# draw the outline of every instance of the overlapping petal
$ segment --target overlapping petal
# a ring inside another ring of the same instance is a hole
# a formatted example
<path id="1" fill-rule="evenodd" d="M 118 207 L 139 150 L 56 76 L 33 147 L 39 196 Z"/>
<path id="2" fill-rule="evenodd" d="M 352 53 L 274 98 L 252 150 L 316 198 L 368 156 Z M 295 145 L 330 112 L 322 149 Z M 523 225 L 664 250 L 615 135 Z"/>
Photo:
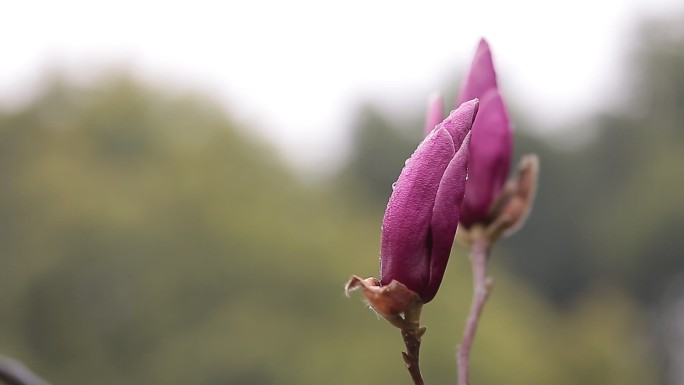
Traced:
<path id="1" fill-rule="evenodd" d="M 452 244 L 458 221 L 461 200 L 464 194 L 469 148 L 461 146 L 472 125 L 478 109 L 478 100 L 473 100 L 464 104 L 454 111 L 427 136 L 407 162 L 398 179 L 389 201 L 383 222 L 381 250 L 381 283 L 386 286 L 393 280 L 399 281 L 418 294 L 425 303 L 433 298 L 441 281 Z"/>
<path id="2" fill-rule="evenodd" d="M 490 209 L 497 198 L 507 180 L 512 160 L 513 139 L 510 121 L 504 102 L 498 90 L 496 77 L 490 49 L 486 41 L 482 39 L 479 44 L 469 72 L 463 85 L 458 101 L 480 98 L 480 111 L 473 125 L 472 130 L 469 176 L 466 186 L 466 195 L 463 203 L 460 222 L 467 228 L 477 224 L 486 225 L 489 220 Z"/>
<path id="3" fill-rule="evenodd" d="M 487 91 L 497 88 L 497 79 L 489 46 L 485 39 L 481 39 L 477 49 L 468 74 L 463 84 L 457 100 L 456 105 L 459 105 L 464 102 L 476 98 L 482 98 Z"/>
<path id="4" fill-rule="evenodd" d="M 431 258 L 430 275 L 427 287 L 423 295 L 427 300 L 431 300 L 435 295 L 441 283 L 447 265 L 460 216 L 460 211 L 466 189 L 466 181 L 464 177 L 467 173 L 469 158 L 469 145 L 471 134 L 469 133 L 463 141 L 461 146 L 447 168 L 438 190 L 431 223 L 433 244 Z"/>
<path id="5" fill-rule="evenodd" d="M 477 223 L 484 224 L 488 221 L 488 215 L 492 204 L 498 196 L 507 180 L 512 159 L 513 143 L 512 133 L 510 129 L 510 120 L 501 96 L 497 89 L 492 89 L 483 96 L 480 102 L 480 112 L 472 127 L 472 139 L 470 145 L 470 165 L 465 197 L 462 208 L 461 217 L 461 222 L 464 226 L 469 227 Z"/>

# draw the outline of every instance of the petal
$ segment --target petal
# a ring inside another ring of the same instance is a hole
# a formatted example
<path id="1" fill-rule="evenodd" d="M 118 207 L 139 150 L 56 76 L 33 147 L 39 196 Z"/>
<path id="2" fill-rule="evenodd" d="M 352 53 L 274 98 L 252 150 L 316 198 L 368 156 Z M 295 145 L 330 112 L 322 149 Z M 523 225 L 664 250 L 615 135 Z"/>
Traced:
<path id="1" fill-rule="evenodd" d="M 479 112 L 472 128 L 472 138 L 470 144 L 470 163 L 464 201 L 461 213 L 461 221 L 467 228 L 477 223 L 487 223 L 489 210 L 501 190 L 507 178 L 510 168 L 512 153 L 512 135 L 509 118 L 503 101 L 498 91 L 494 89 L 486 93 L 482 99 Z"/>
<path id="2" fill-rule="evenodd" d="M 443 99 L 441 94 L 437 93 L 434 93 L 429 100 L 424 133 L 426 137 L 438 124 L 442 122 L 444 113 L 443 110 Z"/>
<path id="3" fill-rule="evenodd" d="M 479 102 L 476 98 L 463 103 L 455 110 L 451 112 L 449 116 L 438 126 L 447 130 L 450 134 L 454 142 L 454 145 L 456 149 L 460 148 L 465 137 L 470 130 L 474 123 L 475 117 L 478 112 L 479 106 Z"/>
<path id="4" fill-rule="evenodd" d="M 446 130 L 439 128 L 430 133 L 418 147 L 402 171 L 390 197 L 383 221 L 381 245 L 381 282 L 385 286 L 395 279 L 421 295 L 429 277 L 429 263 L 430 253 L 428 239 L 431 224 L 433 209 L 438 189 L 444 173 L 455 153 L 453 140 Z"/>
<path id="5" fill-rule="evenodd" d="M 457 101 L 457 105 L 471 99 L 480 98 L 489 90 L 497 88 L 497 82 L 490 49 L 485 39 L 481 39 L 475 54 L 470 70 L 462 87 Z"/>
<path id="6" fill-rule="evenodd" d="M 459 215 L 465 192 L 467 171 L 469 158 L 469 145 L 471 134 L 469 133 L 464 140 L 461 147 L 448 165 L 439 187 L 435 203 L 431 225 L 432 247 L 429 283 L 424 294 L 423 300 L 426 304 L 434 297 L 441 283 L 451 251 L 459 219 Z"/>

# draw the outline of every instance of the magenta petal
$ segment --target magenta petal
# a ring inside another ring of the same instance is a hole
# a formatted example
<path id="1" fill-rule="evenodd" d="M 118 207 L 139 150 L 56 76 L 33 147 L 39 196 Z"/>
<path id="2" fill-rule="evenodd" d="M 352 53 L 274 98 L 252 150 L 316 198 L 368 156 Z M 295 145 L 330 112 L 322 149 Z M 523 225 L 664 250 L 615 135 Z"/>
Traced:
<path id="1" fill-rule="evenodd" d="M 430 99 L 428 104 L 428 108 L 424 132 L 426 137 L 438 124 L 442 122 L 444 113 L 443 110 L 443 99 L 441 94 L 435 93 Z"/>
<path id="2" fill-rule="evenodd" d="M 466 178 L 469 159 L 469 145 L 471 134 L 469 133 L 464 140 L 461 146 L 447 167 L 439 187 L 433 210 L 433 216 L 431 224 L 433 249 L 432 247 L 429 281 L 422 298 L 425 303 L 433 299 L 441 283 L 450 254 L 459 221 L 459 215 L 466 188 Z"/>
<path id="3" fill-rule="evenodd" d="M 476 98 L 463 103 L 455 110 L 453 110 L 450 114 L 438 127 L 446 129 L 451 135 L 456 149 L 460 148 L 465 137 L 473 125 L 479 106 L 479 102 Z"/>
<path id="4" fill-rule="evenodd" d="M 430 133 L 418 147 L 407 163 L 400 175 L 389 200 L 383 221 L 381 247 L 381 284 L 386 285 L 396 279 L 421 296 L 429 278 L 431 244 L 428 240 L 436 196 L 443 175 L 455 153 L 453 140 L 446 130 L 438 128 Z"/>
<path id="5" fill-rule="evenodd" d="M 481 98 L 489 90 L 497 87 L 496 73 L 494 69 L 491 53 L 488 44 L 485 39 L 481 39 L 468 74 L 465 81 L 462 86 L 456 105 L 475 98 Z"/>
<path id="6" fill-rule="evenodd" d="M 480 103 L 480 109 L 472 128 L 472 138 L 470 144 L 470 157 L 469 176 L 466 185 L 466 192 L 461 213 L 461 222 L 468 228 L 476 223 L 486 223 L 488 212 L 493 201 L 501 190 L 507 178 L 510 169 L 513 141 L 509 118 L 503 101 L 498 91 L 494 89 L 485 94 Z"/>

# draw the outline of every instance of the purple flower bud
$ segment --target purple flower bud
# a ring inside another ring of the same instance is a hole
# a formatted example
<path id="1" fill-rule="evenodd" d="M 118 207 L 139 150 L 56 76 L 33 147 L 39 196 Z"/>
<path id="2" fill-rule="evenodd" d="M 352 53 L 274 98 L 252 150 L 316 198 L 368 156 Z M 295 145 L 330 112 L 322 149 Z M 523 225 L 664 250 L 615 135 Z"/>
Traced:
<path id="1" fill-rule="evenodd" d="M 469 155 L 469 132 L 478 110 L 478 100 L 464 103 L 433 129 L 408 160 L 395 185 L 383 220 L 381 250 L 381 285 L 389 285 L 394 279 L 419 295 L 424 304 L 434 298 L 444 274 L 456 231 L 466 186 L 466 179 Z"/>
<path id="2" fill-rule="evenodd" d="M 470 71 L 463 85 L 459 98 L 459 102 L 476 98 L 480 99 L 479 113 L 472 127 L 472 137 L 470 145 L 470 162 L 466 192 L 462 208 L 460 221 L 467 229 L 476 224 L 486 225 L 489 220 L 490 208 L 499 195 L 507 179 L 512 159 L 512 151 L 513 141 L 509 117 L 504 102 L 499 93 L 490 50 L 486 41 L 482 39 L 475 54 Z"/>
<path id="3" fill-rule="evenodd" d="M 498 88 L 497 83 L 496 74 L 494 68 L 490 49 L 485 39 L 481 39 L 472 62 L 469 74 L 463 84 L 458 98 L 457 105 L 473 98 L 480 98 L 489 90 Z"/>

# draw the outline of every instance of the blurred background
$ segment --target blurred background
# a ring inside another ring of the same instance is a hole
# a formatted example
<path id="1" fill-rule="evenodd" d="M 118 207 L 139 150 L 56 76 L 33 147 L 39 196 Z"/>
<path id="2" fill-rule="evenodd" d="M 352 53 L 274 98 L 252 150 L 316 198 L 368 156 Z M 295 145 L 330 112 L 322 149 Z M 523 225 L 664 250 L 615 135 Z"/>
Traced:
<path id="1" fill-rule="evenodd" d="M 421 138 L 425 104 L 431 91 L 440 90 L 452 100 L 481 35 L 489 39 L 500 76 L 500 85 L 515 118 L 517 154 L 537 152 L 542 164 L 537 205 L 524 229 L 495 248 L 491 272 L 497 282 L 474 345 L 472 381 L 476 385 L 515 384 L 684 384 L 684 80 L 684 6 L 673 1 L 580 1 L 563 5 L 525 0 L 513 3 L 452 4 L 446 1 L 313 3 L 304 1 L 239 3 L 124 1 L 111 5 L 74 1 L 28 1 L 4 6 L 0 28 L 0 318 L 0 353 L 21 360 L 54 384 L 406 384 L 410 383 L 399 353 L 403 348 L 398 332 L 365 308 L 359 296 L 346 299 L 341 289 L 350 274 L 377 275 L 380 223 L 392 182 Z M 440 293 L 424 310 L 423 370 L 428 384 L 456 384 L 455 350 L 469 305 L 471 279 L 464 246 L 456 244 Z"/>

